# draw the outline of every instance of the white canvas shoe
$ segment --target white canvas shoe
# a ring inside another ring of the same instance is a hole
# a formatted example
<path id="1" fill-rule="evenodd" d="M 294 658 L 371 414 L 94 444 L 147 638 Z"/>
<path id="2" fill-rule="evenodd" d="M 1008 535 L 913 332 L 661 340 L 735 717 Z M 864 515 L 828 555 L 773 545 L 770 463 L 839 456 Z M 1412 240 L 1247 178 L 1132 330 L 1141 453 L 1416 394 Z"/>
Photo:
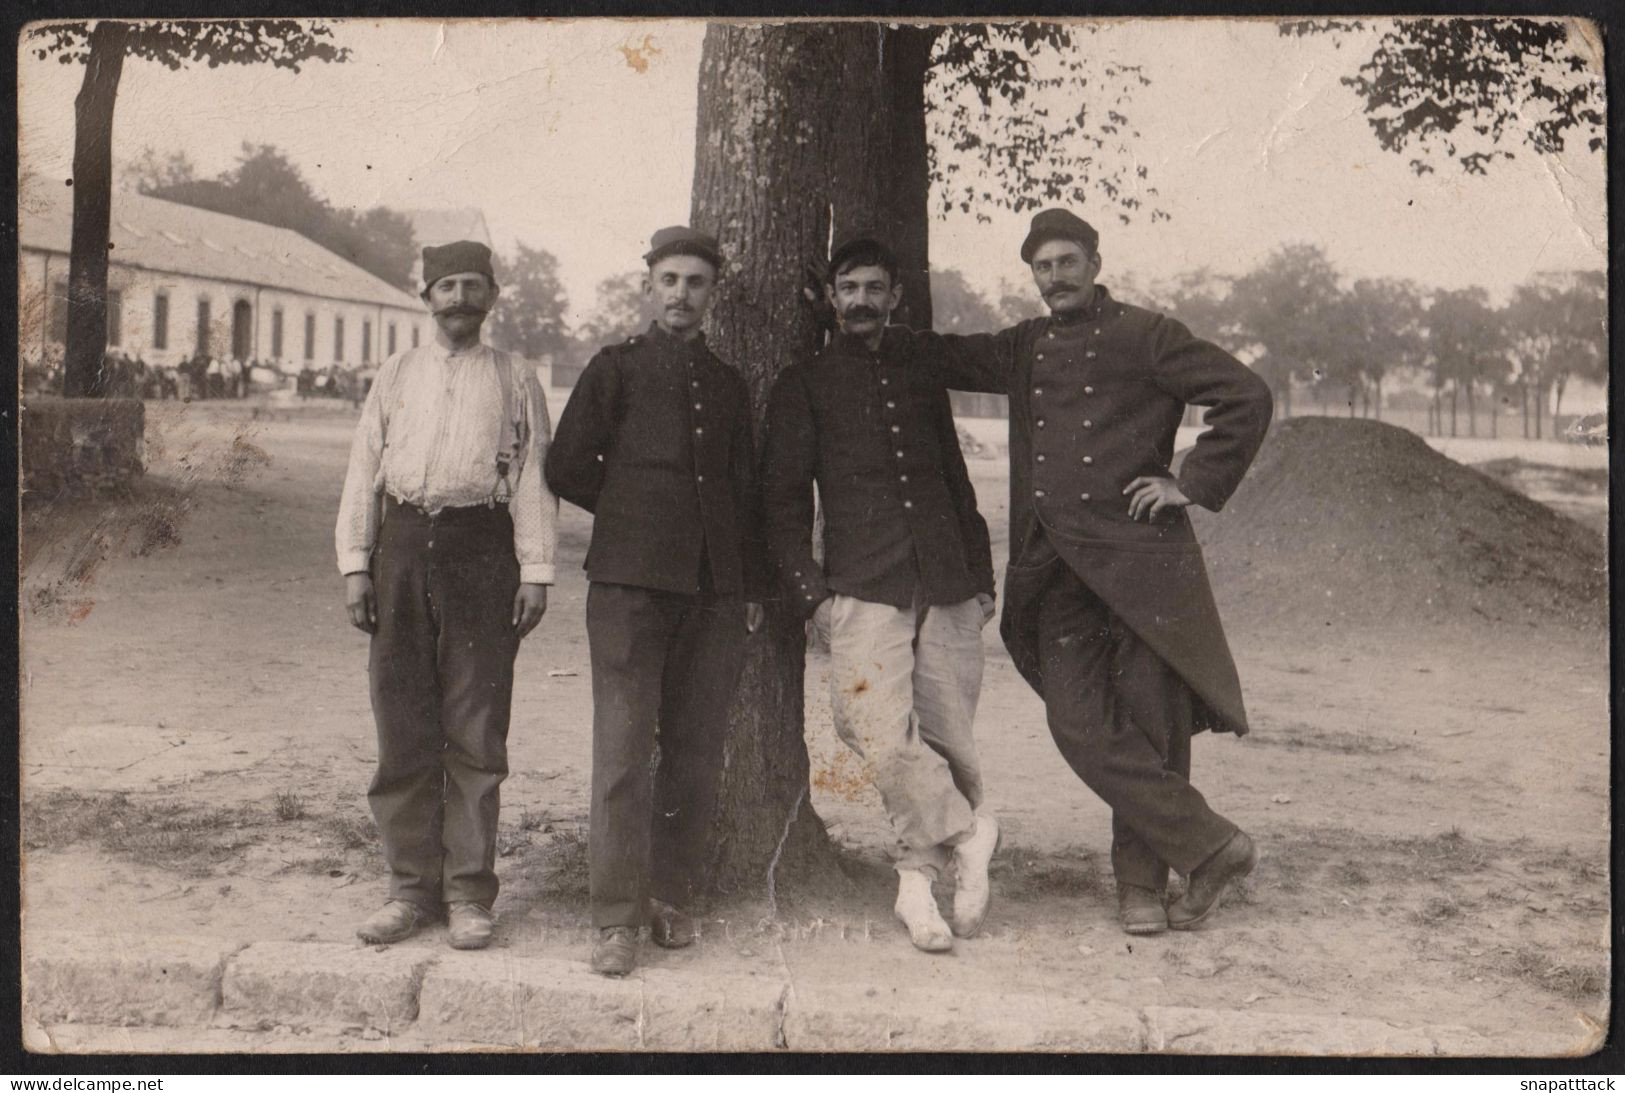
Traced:
<path id="1" fill-rule="evenodd" d="M 1000 831 L 997 823 L 990 815 L 978 814 L 972 835 L 955 847 L 954 856 L 957 880 L 953 911 L 953 934 L 963 938 L 974 936 L 981 929 L 990 901 L 989 864 L 1000 843 Z"/>
<path id="2" fill-rule="evenodd" d="M 952 947 L 952 933 L 938 910 L 930 877 L 920 870 L 899 870 L 899 889 L 894 911 L 907 928 L 912 942 L 916 948 L 929 952 L 949 951 Z"/>

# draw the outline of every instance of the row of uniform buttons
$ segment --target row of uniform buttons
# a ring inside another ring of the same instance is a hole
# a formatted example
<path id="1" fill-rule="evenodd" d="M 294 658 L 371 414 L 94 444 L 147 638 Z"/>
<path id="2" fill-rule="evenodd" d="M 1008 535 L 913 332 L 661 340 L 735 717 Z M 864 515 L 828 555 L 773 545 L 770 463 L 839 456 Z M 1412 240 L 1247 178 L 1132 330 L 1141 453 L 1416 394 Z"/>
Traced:
<path id="1" fill-rule="evenodd" d="M 884 408 L 888 411 L 896 410 L 896 401 L 888 396 L 884 401 Z M 900 425 L 893 423 L 890 427 L 890 431 L 893 436 L 900 437 Z M 899 472 L 898 481 L 906 486 L 909 480 L 907 473 Z M 890 382 L 889 377 L 881 374 L 879 381 L 882 387 L 889 387 Z M 901 506 L 906 510 L 912 510 L 912 501 L 905 498 Z M 904 458 L 905 454 L 901 448 L 895 450 L 895 457 L 900 460 Z"/>
<path id="2" fill-rule="evenodd" d="M 1041 499 L 1047 497 L 1047 491 L 1035 488 L 1034 497 Z M 1084 352 L 1085 359 L 1095 359 L 1097 355 L 1095 350 L 1089 349 Z M 1092 385 L 1085 385 L 1082 392 L 1086 395 L 1092 395 L 1096 391 Z M 1036 397 L 1042 397 L 1044 393 L 1042 386 L 1035 386 L 1032 393 Z M 1035 455 L 1035 461 L 1039 463 L 1047 462 L 1045 454 L 1040 452 Z M 1036 418 L 1035 423 L 1036 427 L 1041 429 L 1045 427 L 1045 418 Z M 1091 500 L 1091 493 L 1084 492 L 1079 495 L 1080 500 L 1087 501 Z M 1087 429 L 1094 427 L 1091 419 L 1085 419 L 1081 424 Z M 1082 462 L 1087 465 L 1092 465 L 1093 461 L 1092 456 L 1084 456 Z M 1045 359 L 1045 353 L 1040 351 L 1034 355 L 1039 362 Z M 1052 340 L 1056 335 L 1051 331 L 1046 334 L 1046 338 Z M 1099 327 L 1094 327 L 1092 333 L 1098 336 L 1101 332 Z"/>

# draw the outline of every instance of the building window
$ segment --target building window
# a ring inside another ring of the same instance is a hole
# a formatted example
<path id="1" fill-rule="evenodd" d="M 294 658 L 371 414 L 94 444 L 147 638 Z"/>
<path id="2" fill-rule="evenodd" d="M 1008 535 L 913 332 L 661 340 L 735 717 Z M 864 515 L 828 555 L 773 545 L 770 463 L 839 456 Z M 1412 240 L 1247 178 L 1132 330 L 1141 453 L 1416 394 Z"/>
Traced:
<path id="1" fill-rule="evenodd" d="M 153 348 L 161 350 L 168 348 L 169 297 L 163 293 L 157 293 L 154 298 L 153 325 L 153 335 L 152 340 Z"/>
<path id="2" fill-rule="evenodd" d="M 305 317 L 304 330 L 304 349 L 303 356 L 306 361 L 314 361 L 316 340 L 316 316 L 312 313 L 307 313 Z"/>
<path id="3" fill-rule="evenodd" d="M 372 325 L 370 320 L 363 320 L 362 337 L 361 360 L 364 362 L 371 362 L 371 356 Z"/>
<path id="4" fill-rule="evenodd" d="M 397 344 L 397 330 L 395 322 L 389 322 L 387 330 L 387 354 L 392 355 L 396 352 Z"/>
<path id="5" fill-rule="evenodd" d="M 283 311 L 279 308 L 274 308 L 272 314 L 271 337 L 271 357 L 280 361 L 283 353 Z"/>
<path id="6" fill-rule="evenodd" d="M 335 362 L 342 362 L 344 358 L 344 317 L 335 317 L 335 335 L 334 358 Z"/>
<path id="7" fill-rule="evenodd" d="M 415 348 L 419 346 L 419 329 L 417 324 L 413 324 L 411 331 L 412 339 L 412 346 Z"/>
<path id="8" fill-rule="evenodd" d="M 108 289 L 106 293 L 106 317 L 107 341 L 110 346 L 119 346 L 122 342 L 122 294 L 120 290 Z"/>
<path id="9" fill-rule="evenodd" d="M 196 350 L 199 355 L 206 356 L 210 354 L 210 325 L 211 321 L 210 302 L 207 298 L 199 298 L 197 308 Z"/>
<path id="10" fill-rule="evenodd" d="M 67 332 L 68 312 L 68 281 L 62 280 L 55 283 L 49 296 L 48 304 L 50 339 L 65 345 Z"/>

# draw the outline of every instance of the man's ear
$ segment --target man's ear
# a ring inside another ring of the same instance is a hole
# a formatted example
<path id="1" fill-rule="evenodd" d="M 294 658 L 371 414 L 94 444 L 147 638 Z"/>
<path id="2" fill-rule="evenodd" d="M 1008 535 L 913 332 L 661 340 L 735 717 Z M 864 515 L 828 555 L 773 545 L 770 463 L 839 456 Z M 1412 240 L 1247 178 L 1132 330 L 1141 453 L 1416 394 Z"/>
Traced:
<path id="1" fill-rule="evenodd" d="M 653 281 L 650 272 L 645 272 L 641 277 L 640 281 L 641 291 L 645 297 L 652 297 L 653 287 Z"/>
<path id="2" fill-rule="evenodd" d="M 904 287 L 900 282 L 893 285 L 890 294 L 890 305 L 888 311 L 895 311 L 901 302 L 904 292 Z"/>
<path id="3" fill-rule="evenodd" d="M 837 300 L 833 284 L 826 281 L 824 285 L 825 298 L 830 306 L 838 310 Z"/>
<path id="4" fill-rule="evenodd" d="M 1102 257 L 1098 252 L 1091 256 L 1091 263 L 1093 267 L 1094 276 L 1098 277 L 1102 269 L 1103 265 Z"/>

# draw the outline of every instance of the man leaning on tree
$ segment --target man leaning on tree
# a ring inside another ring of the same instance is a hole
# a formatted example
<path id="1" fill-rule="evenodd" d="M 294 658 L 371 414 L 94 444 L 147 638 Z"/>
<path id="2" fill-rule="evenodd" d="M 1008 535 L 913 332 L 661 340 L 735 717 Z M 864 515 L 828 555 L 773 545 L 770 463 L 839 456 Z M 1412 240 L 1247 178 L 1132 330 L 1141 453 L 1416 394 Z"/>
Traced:
<path id="1" fill-rule="evenodd" d="M 748 393 L 742 376 L 709 351 L 701 328 L 723 264 L 715 238 L 690 227 L 669 227 L 654 233 L 642 289 L 655 317 L 647 331 L 598 352 L 582 374 L 564 411 L 546 462 L 548 481 L 560 496 L 595 515 L 585 567 L 590 581 L 586 610 L 593 690 L 593 755 L 589 846 L 591 915 L 599 934 L 590 962 L 598 973 L 619 977 L 633 970 L 641 927 L 649 924 L 655 943 L 672 949 L 692 943 L 696 928 L 687 910 L 702 868 L 721 774 L 728 710 L 743 663 L 745 637 L 760 624 L 765 565 Z"/>
<path id="2" fill-rule="evenodd" d="M 1051 734 L 1068 764 L 1112 809 L 1111 853 L 1122 925 L 1132 935 L 1193 928 L 1210 916 L 1224 892 L 1252 870 L 1258 854 L 1250 838 L 1212 808 L 1189 780 L 1191 735 L 1205 727 L 1245 734 L 1247 725 L 1239 681 L 1185 506 L 1194 503 L 1217 512 L 1238 486 L 1262 443 L 1273 411 L 1268 386 L 1235 358 L 1169 317 L 1119 302 L 1097 281 L 1101 260 L 1096 229 L 1066 209 L 1049 209 L 1036 215 L 1019 252 L 1052 314 L 991 335 L 911 334 L 916 350 L 951 388 L 1009 394 L 1010 560 L 1001 631 L 1016 667 L 1044 699 Z M 1171 468 L 1177 431 L 1188 404 L 1207 407 L 1206 427 L 1175 473 Z M 1188 878 L 1182 898 L 1168 906 L 1164 890 L 1170 867 Z"/>
<path id="3" fill-rule="evenodd" d="M 335 536 L 351 624 L 371 635 L 369 678 L 379 746 L 379 761 L 368 794 L 390 870 L 389 902 L 356 930 L 363 941 L 399 942 L 446 912 L 453 948 L 482 949 L 492 938 L 499 786 L 505 777 L 514 665 L 520 642 L 542 619 L 554 573 L 557 502 L 545 485 L 542 465 L 550 434 L 546 404 L 536 373 L 525 362 L 481 344 L 481 326 L 498 296 L 489 249 L 475 241 L 423 248 L 424 298 L 439 329 L 432 343 L 395 354 L 384 363 L 363 408 L 352 445 Z"/>
<path id="4" fill-rule="evenodd" d="M 770 542 L 786 592 L 829 638 L 833 713 L 837 732 L 862 761 L 863 771 L 880 792 L 897 838 L 898 893 L 895 908 L 915 947 L 942 952 L 979 929 L 989 906 L 988 868 L 1000 832 L 985 806 L 981 768 L 972 731 L 983 671 L 982 626 L 992 617 L 994 585 L 987 525 L 979 514 L 944 385 L 886 322 L 901 300 L 897 260 L 883 241 L 861 235 L 835 248 L 824 289 L 841 329 L 819 355 L 785 369 L 771 392 L 763 478 Z M 931 884 L 953 866 L 957 880 L 951 928 L 938 911 Z M 823 509 L 825 560 L 821 566 L 812 553 L 814 483 Z"/>

